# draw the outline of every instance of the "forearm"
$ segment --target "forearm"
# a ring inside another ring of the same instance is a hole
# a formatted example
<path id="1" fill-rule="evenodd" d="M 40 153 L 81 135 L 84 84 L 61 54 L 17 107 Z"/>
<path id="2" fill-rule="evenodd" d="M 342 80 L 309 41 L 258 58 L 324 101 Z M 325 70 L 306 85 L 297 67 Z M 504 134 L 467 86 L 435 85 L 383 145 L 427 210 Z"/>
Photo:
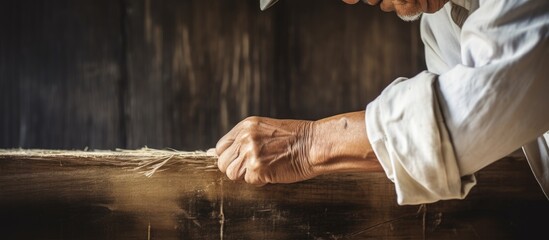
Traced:
<path id="1" fill-rule="evenodd" d="M 377 159 L 372 149 L 367 136 L 365 122 L 365 112 L 361 111 L 342 114 L 322 119 L 314 122 L 312 126 L 312 140 L 310 152 L 310 159 L 312 167 L 320 174 L 324 174 L 336 172 L 347 172 L 382 171 L 382 168 Z"/>

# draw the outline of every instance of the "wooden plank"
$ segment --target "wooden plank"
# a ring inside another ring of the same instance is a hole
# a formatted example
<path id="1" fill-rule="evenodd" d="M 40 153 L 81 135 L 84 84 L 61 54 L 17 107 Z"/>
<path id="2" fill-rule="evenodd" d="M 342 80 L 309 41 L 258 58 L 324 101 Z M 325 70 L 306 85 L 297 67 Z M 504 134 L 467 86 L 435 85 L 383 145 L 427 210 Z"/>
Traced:
<path id="1" fill-rule="evenodd" d="M 199 161 L 186 161 L 176 158 L 149 178 L 134 169 L 139 161 L 93 158 L 40 160 L 14 156 L 8 157 L 0 155 L 0 230 L 6 239 L 147 239 L 149 235 L 154 239 L 373 239 L 401 238 L 412 239 L 512 239 L 539 236 L 544 231 L 542 218 L 549 213 L 549 206 L 533 177 L 523 157 L 503 159 L 477 173 L 479 183 L 465 200 L 444 201 L 421 206 L 397 206 L 393 185 L 383 173 L 365 174 L 333 174 L 294 184 L 269 185 L 259 188 L 228 180 L 221 173 L 210 167 L 215 160 L 209 157 Z"/>
<path id="2" fill-rule="evenodd" d="M 131 148 L 146 146 L 153 147 L 169 147 L 181 149 L 207 148 L 213 146 L 219 137 L 245 116 L 277 112 L 278 108 L 273 101 L 277 96 L 268 90 L 273 83 L 273 54 L 272 21 L 270 13 L 260 14 L 256 1 L 221 1 L 211 0 L 177 1 L 173 0 L 163 1 L 128 1 L 128 51 L 129 96 L 128 143 Z"/>
<path id="3" fill-rule="evenodd" d="M 0 94 L 0 147 L 85 148 L 123 147 L 119 132 L 121 129 L 119 123 L 118 88 L 120 73 L 118 62 L 121 55 L 120 34 L 120 17 L 118 5 L 105 0 L 73 1 L 1 1 L 0 10 Z"/>

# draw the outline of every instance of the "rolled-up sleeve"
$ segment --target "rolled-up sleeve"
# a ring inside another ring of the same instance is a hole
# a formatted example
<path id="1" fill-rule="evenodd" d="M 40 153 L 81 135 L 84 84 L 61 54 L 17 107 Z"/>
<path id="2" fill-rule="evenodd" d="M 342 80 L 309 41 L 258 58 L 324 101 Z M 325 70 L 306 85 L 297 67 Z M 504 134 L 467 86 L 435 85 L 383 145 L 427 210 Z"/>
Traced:
<path id="1" fill-rule="evenodd" d="M 399 78 L 386 88 L 379 97 L 368 105 L 366 111 L 367 133 L 373 148 L 388 177 L 395 183 L 399 204 L 416 204 L 433 202 L 446 199 L 463 199 L 476 183 L 473 173 L 508 154 L 549 130 L 549 102 L 547 98 L 549 91 L 549 68 L 547 64 L 549 53 L 548 33 L 549 23 L 549 0 L 512 1 L 487 0 L 466 20 L 459 35 L 459 62 L 437 65 L 449 67 L 444 71 L 425 71 L 410 79 Z M 438 56 L 444 61 L 444 52 L 429 45 L 445 39 L 438 38 L 425 43 L 427 55 Z"/>
<path id="2" fill-rule="evenodd" d="M 366 112 L 366 122 L 368 137 L 375 152 L 389 179 L 395 183 L 398 204 L 416 204 L 433 202 L 444 199 L 463 199 L 475 183 L 474 176 L 461 177 L 456 161 L 451 142 L 442 117 L 435 91 L 437 75 L 428 72 L 424 72 L 410 79 L 398 79 L 388 86 L 379 97 L 368 105 Z"/>

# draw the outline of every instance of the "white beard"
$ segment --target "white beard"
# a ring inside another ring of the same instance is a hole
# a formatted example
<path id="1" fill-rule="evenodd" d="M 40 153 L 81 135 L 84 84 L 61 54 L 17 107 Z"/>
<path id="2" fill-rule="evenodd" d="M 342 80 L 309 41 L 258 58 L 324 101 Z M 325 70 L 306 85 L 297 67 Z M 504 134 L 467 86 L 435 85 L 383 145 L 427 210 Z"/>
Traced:
<path id="1" fill-rule="evenodd" d="M 410 22 L 418 20 L 421 17 L 422 13 L 423 12 L 419 12 L 411 15 L 399 15 L 397 14 L 399 18 L 400 18 L 405 21 Z"/>

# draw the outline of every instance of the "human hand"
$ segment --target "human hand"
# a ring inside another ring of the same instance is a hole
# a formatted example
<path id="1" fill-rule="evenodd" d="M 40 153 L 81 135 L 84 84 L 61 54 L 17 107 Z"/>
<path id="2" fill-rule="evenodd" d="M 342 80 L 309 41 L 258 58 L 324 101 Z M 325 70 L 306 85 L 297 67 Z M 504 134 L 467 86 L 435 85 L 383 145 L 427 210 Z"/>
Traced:
<path id="1" fill-rule="evenodd" d="M 256 117 L 248 118 L 238 124 L 217 143 L 216 152 L 219 156 L 218 167 L 223 172 L 232 180 L 244 180 L 250 184 L 259 185 L 270 183 L 290 183 L 309 179 L 322 174 L 337 172 L 381 171 L 382 169 L 373 152 L 366 136 L 364 117 L 364 111 L 343 114 L 315 121 L 295 120 L 280 120 L 268 118 Z"/>
<path id="2" fill-rule="evenodd" d="M 282 120 L 259 117 L 249 117 L 238 124 L 217 143 L 216 150 L 219 157 L 218 162 L 218 168 L 232 180 L 239 180 L 243 179 L 248 183 L 256 185 L 263 185 L 269 183 L 291 183 L 311 178 L 317 175 L 311 161 L 310 154 L 313 125 L 313 121 L 297 120 Z"/>

